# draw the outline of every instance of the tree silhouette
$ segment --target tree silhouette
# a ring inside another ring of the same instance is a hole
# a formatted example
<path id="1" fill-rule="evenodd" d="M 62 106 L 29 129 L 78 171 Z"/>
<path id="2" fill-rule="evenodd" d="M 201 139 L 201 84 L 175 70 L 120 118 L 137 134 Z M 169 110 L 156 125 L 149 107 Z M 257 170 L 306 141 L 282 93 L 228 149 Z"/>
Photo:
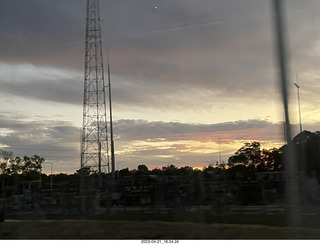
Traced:
<path id="1" fill-rule="evenodd" d="M 236 151 L 234 155 L 229 158 L 228 163 L 228 168 L 229 166 L 228 173 L 229 177 L 233 180 L 237 178 L 241 178 L 246 179 L 251 178 L 251 179 L 256 177 L 256 172 L 274 171 L 278 171 L 282 169 L 282 150 L 277 148 L 267 149 L 261 149 L 261 146 L 259 142 L 254 142 L 250 143 L 246 143 L 237 151 Z"/>
<path id="2" fill-rule="evenodd" d="M 137 168 L 139 172 L 144 173 L 148 173 L 148 167 L 146 165 L 142 164 L 143 165 L 139 165 Z"/>
<path id="3" fill-rule="evenodd" d="M 31 157 L 24 156 L 23 158 L 19 157 L 12 157 L 12 156 L 2 161 L 0 165 L 1 173 L 4 174 L 10 175 L 15 174 L 27 174 L 34 171 L 35 172 L 41 172 L 42 166 L 42 165 L 45 161 L 45 159 L 37 155 L 35 155 Z"/>
<path id="4" fill-rule="evenodd" d="M 313 133 L 309 131 L 303 131 L 294 137 L 291 143 L 293 147 L 295 155 L 294 155 L 297 160 L 299 170 L 304 172 L 309 177 L 316 177 L 320 183 L 320 132 L 318 131 Z M 282 150 L 287 154 L 287 146 L 285 145 Z"/>
<path id="5" fill-rule="evenodd" d="M 260 143 L 258 142 L 253 142 L 251 143 L 245 143 L 245 145 L 241 147 L 238 151 L 236 151 L 234 155 L 230 157 L 228 161 L 228 165 L 229 167 L 233 167 L 239 165 L 245 166 L 251 168 L 256 168 L 259 164 L 263 163 L 262 154 L 262 152 L 260 148 Z"/>
<path id="6" fill-rule="evenodd" d="M 273 148 L 271 149 L 263 149 L 262 152 L 262 159 L 264 162 L 263 166 L 263 170 L 257 170 L 260 171 L 278 171 L 282 170 L 282 154 L 283 154 L 281 149 Z M 262 165 L 259 166 L 262 167 Z"/>

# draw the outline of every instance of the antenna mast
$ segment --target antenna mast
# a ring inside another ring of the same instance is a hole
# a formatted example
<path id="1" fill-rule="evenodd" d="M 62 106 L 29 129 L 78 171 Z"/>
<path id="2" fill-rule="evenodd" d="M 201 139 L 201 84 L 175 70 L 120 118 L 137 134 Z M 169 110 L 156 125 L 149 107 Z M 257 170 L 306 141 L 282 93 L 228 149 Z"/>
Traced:
<path id="1" fill-rule="evenodd" d="M 111 95 L 111 85 L 110 70 L 109 53 L 107 57 L 108 59 L 108 82 L 109 96 L 109 100 L 110 118 L 110 127 L 111 145 L 111 164 L 112 178 L 115 179 L 115 162 L 114 147 L 113 130 L 112 110 Z"/>
<path id="2" fill-rule="evenodd" d="M 84 93 L 83 108 L 83 120 L 81 148 L 81 169 L 88 168 L 99 173 L 104 172 L 107 165 L 109 168 L 108 147 L 107 125 L 106 110 L 106 100 L 104 74 L 103 61 L 100 19 L 99 0 L 87 0 L 86 32 L 85 51 Z"/>

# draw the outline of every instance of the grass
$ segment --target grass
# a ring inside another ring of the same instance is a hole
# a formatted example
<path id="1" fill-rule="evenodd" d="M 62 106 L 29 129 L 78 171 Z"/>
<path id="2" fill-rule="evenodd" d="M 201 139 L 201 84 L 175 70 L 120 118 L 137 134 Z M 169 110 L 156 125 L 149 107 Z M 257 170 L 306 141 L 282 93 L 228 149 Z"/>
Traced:
<path id="1" fill-rule="evenodd" d="M 267 213 L 255 211 L 239 212 L 231 212 L 223 214 L 218 214 L 209 210 L 197 209 L 193 211 L 169 210 L 162 210 L 158 212 L 144 211 L 136 209 L 132 210 L 119 209 L 111 212 L 93 216 L 82 219 L 63 219 L 62 216 L 51 216 L 51 220 L 37 220 L 5 222 L 0 223 L 0 239 L 320 239 L 320 234 L 319 229 L 311 228 L 299 228 L 294 229 L 286 227 L 286 214 L 279 212 Z"/>
<path id="2" fill-rule="evenodd" d="M 224 224 L 211 224 L 183 222 L 149 221 L 135 221 L 113 220 L 81 220 L 55 220 L 49 221 L 43 220 L 7 222 L 0 223 L 0 239 L 38 239 L 42 240 L 53 239 L 60 239 L 64 240 L 71 239 L 75 240 L 78 239 L 131 239 L 135 240 L 144 239 L 179 239 L 183 240 L 188 239 L 241 239 L 239 240 L 249 239 L 320 239 L 320 234 L 319 229 L 295 229 L 283 227 L 279 227 L 258 225 Z"/>
<path id="3" fill-rule="evenodd" d="M 91 219 L 108 220 L 115 220 L 138 221 L 155 221 L 178 222 L 186 222 L 197 223 L 212 224 L 216 223 L 233 224 L 250 224 L 255 225 L 276 226 L 283 227 L 287 225 L 287 219 L 285 213 L 272 213 L 268 214 L 256 212 L 242 213 L 230 213 L 222 214 L 218 215 L 206 210 L 202 211 L 188 212 L 177 212 L 171 211 L 163 213 L 152 213 L 137 211 L 126 211 L 125 210 L 114 213 L 103 214 L 91 217 Z"/>

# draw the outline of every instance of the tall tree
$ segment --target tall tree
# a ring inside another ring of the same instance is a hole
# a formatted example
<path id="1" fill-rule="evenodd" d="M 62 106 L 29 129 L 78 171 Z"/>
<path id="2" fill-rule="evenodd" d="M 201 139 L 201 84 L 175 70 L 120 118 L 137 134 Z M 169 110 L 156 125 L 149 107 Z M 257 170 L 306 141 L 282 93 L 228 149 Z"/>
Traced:
<path id="1" fill-rule="evenodd" d="M 139 165 L 137 168 L 139 172 L 144 173 L 148 173 L 148 167 L 146 165 L 142 164 L 143 165 Z"/>
<path id="2" fill-rule="evenodd" d="M 303 131 L 294 137 L 291 143 L 294 149 L 295 156 L 297 160 L 298 164 L 298 169 L 305 172 L 307 176 L 312 177 L 316 176 L 316 177 L 320 183 L 320 133 L 318 130 L 317 132 Z M 284 153 L 287 153 L 287 146 L 283 146 Z"/>
<path id="3" fill-rule="evenodd" d="M 282 170 L 282 150 L 277 148 L 273 148 L 271 149 L 263 149 L 262 152 L 262 158 L 264 162 L 264 169 L 263 171 L 267 170 L 268 171 L 278 171 Z"/>
<path id="4" fill-rule="evenodd" d="M 259 142 L 253 142 L 251 143 L 245 143 L 240 149 L 236 151 L 234 155 L 230 157 L 228 161 L 228 165 L 229 167 L 233 167 L 237 165 L 242 165 L 247 167 L 251 167 L 256 168 L 259 164 L 263 163 L 262 157 L 262 153 Z"/>
<path id="5" fill-rule="evenodd" d="M 0 163 L 0 167 L 2 175 L 3 174 L 11 175 L 14 174 L 27 174 L 34 171 L 35 172 L 41 172 L 42 166 L 42 165 L 45 161 L 45 159 L 37 155 L 35 155 L 31 157 L 25 156 L 23 158 L 17 157 L 12 157 L 12 156 L 8 158 L 4 161 Z"/>
<path id="6" fill-rule="evenodd" d="M 250 143 L 246 143 L 237 151 L 236 151 L 234 155 L 230 157 L 228 161 L 228 165 L 231 169 L 236 167 L 240 170 L 246 170 L 241 167 L 245 167 L 255 171 L 278 171 L 282 169 L 282 149 L 273 148 L 271 149 L 261 149 L 261 146 L 259 142 L 254 142 Z"/>

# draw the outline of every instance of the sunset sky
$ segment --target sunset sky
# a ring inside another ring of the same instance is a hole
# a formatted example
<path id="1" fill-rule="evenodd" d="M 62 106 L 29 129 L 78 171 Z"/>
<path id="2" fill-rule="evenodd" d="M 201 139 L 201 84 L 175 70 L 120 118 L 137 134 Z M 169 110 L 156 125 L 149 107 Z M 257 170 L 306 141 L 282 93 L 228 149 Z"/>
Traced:
<path id="1" fill-rule="evenodd" d="M 100 0 L 104 57 L 108 49 L 111 62 L 111 75 L 115 141 L 116 167 L 134 169 L 140 164 L 146 164 L 150 169 L 168 165 L 202 167 L 219 160 L 219 147 L 222 160 L 226 161 L 244 142 L 259 141 L 263 147 L 278 147 L 283 145 L 282 113 L 281 97 L 279 92 L 274 39 L 272 6 L 270 0 Z M 82 122 L 86 0 L 0 0 L 0 147 L 4 150 L 11 151 L 17 156 L 38 154 L 54 164 L 54 171 L 73 173 L 80 167 L 80 129 Z M 319 111 L 320 89 L 320 0 L 287 0 L 285 6 L 289 56 L 289 81 L 291 121 L 294 135 L 299 132 L 296 81 L 300 86 L 301 107 L 303 130 L 319 131 L 320 115 Z M 51 164 L 44 164 L 44 171 L 49 171 Z"/>

